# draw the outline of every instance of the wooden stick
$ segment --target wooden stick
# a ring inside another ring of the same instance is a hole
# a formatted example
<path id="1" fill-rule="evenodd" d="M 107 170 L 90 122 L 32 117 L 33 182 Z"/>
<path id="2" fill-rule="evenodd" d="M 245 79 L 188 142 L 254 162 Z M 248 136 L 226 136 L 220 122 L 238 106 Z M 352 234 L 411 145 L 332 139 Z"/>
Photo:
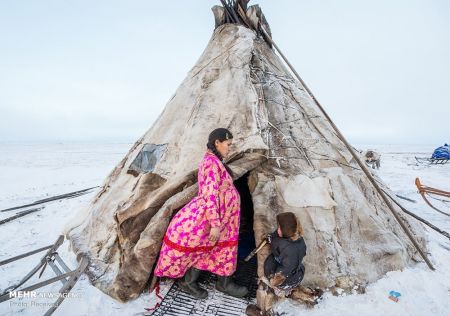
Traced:
<path id="1" fill-rule="evenodd" d="M 37 205 L 52 201 L 53 201 L 66 198 L 74 197 L 82 195 L 88 193 L 87 191 L 91 190 L 98 187 L 97 185 L 96 187 L 92 187 L 87 189 L 82 190 L 59 195 L 44 199 L 36 201 L 30 204 L 19 206 L 1 210 L 0 212 L 3 212 L 15 210 L 28 207 Z"/>
<path id="2" fill-rule="evenodd" d="M 253 28 L 250 21 L 248 19 L 246 15 L 245 11 L 239 3 L 237 3 L 238 13 L 241 18 L 246 26 L 251 29 L 253 29 Z"/>
<path id="3" fill-rule="evenodd" d="M 24 211 L 20 212 L 13 216 L 7 218 L 0 221 L 0 225 L 2 225 L 6 223 L 16 219 L 24 216 L 41 210 L 44 207 L 39 207 L 41 208 L 37 208 Z"/>
<path id="4" fill-rule="evenodd" d="M 238 23 L 238 21 L 236 21 L 234 16 L 233 16 L 231 8 L 230 9 L 228 5 L 224 0 L 220 0 L 223 6 L 228 14 L 229 18 L 231 19 L 232 23 Z"/>
<path id="5" fill-rule="evenodd" d="M 20 259 L 40 252 L 51 248 L 54 245 L 49 245 L 44 247 L 25 253 L 11 258 L 1 261 L 0 262 L 0 266 Z"/>
<path id="6" fill-rule="evenodd" d="M 422 186 L 418 189 L 422 192 L 424 192 L 429 193 L 446 197 L 450 197 L 450 193 L 448 192 L 424 186 Z"/>
<path id="7" fill-rule="evenodd" d="M 59 297 L 49 310 L 43 315 L 45 316 L 50 316 L 59 306 L 66 297 L 65 293 L 66 294 L 71 291 L 71 290 L 74 286 L 78 280 L 79 278 L 86 268 L 88 264 L 88 260 L 86 257 L 82 257 L 81 261 L 79 265 L 76 270 L 72 271 L 69 279 L 65 284 L 59 291 L 59 293 L 64 294 L 59 296 Z"/>
<path id="8" fill-rule="evenodd" d="M 422 192 L 419 192 L 425 202 L 433 209 L 438 212 L 442 214 L 450 217 L 450 214 L 443 211 L 437 208 L 431 204 L 425 196 L 426 195 Z"/>
<path id="9" fill-rule="evenodd" d="M 46 264 L 47 260 L 46 258 L 51 254 L 56 251 L 63 242 L 64 240 L 64 236 L 60 235 L 55 243 L 49 247 L 43 247 L 49 249 L 46 253 L 40 260 L 38 264 L 23 278 L 18 283 L 11 286 L 7 288 L 4 292 L 10 290 L 12 291 L 16 289 L 22 285 L 28 280 L 45 264 Z M 22 258 L 27 256 L 32 252 L 28 252 L 28 253 L 12 258 L 2 261 L 8 263 Z"/>
<path id="10" fill-rule="evenodd" d="M 409 198 L 396 194 L 397 197 L 404 200 L 414 203 L 418 203 L 414 200 Z"/>
<path id="11" fill-rule="evenodd" d="M 258 247 L 253 250 L 244 260 L 246 262 L 247 262 L 258 252 L 264 247 L 267 243 L 268 242 L 266 238 L 258 245 Z"/>
<path id="12" fill-rule="evenodd" d="M 32 291 L 36 289 L 55 282 L 65 278 L 72 275 L 75 271 L 72 271 L 49 279 L 48 280 L 37 283 L 25 288 L 20 290 L 21 291 L 25 292 L 30 291 Z M 14 297 L 9 297 L 9 292 L 0 296 L 0 303 L 1 303 L 13 298 Z"/>
<path id="13" fill-rule="evenodd" d="M 418 177 L 415 179 L 415 183 L 420 193 L 421 192 L 425 192 L 443 196 L 448 197 L 450 197 L 450 192 L 422 185 Z"/>
<path id="14" fill-rule="evenodd" d="M 428 192 L 423 185 L 421 185 L 419 178 L 416 178 L 415 183 L 419 191 L 419 193 L 427 204 L 433 209 L 442 214 L 450 217 L 450 214 L 443 211 L 437 208 L 431 204 L 425 196 L 425 193 Z M 445 192 L 444 190 L 443 192 Z"/>
<path id="15" fill-rule="evenodd" d="M 429 222 L 415 214 L 409 211 L 405 208 L 391 196 L 385 191 L 383 190 L 385 194 L 389 196 L 394 203 L 402 209 L 402 211 L 420 221 L 439 233 L 446 237 L 450 239 L 450 234 L 440 229 Z"/>

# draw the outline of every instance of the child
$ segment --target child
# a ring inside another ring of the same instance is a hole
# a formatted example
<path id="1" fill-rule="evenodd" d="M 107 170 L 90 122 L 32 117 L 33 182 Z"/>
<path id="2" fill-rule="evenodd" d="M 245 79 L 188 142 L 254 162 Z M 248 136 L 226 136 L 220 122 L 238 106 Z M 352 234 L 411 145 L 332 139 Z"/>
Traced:
<path id="1" fill-rule="evenodd" d="M 276 232 L 268 235 L 268 240 L 271 246 L 271 253 L 266 259 L 264 263 L 264 273 L 273 288 L 284 291 L 288 295 L 292 289 L 298 286 L 302 280 L 305 272 L 305 268 L 302 261 L 306 253 L 306 245 L 303 238 L 303 230 L 295 215 L 290 212 L 285 212 L 277 215 L 278 228 Z"/>
<path id="2" fill-rule="evenodd" d="M 248 305 L 246 310 L 246 314 L 252 316 L 263 316 L 272 314 L 271 308 L 277 296 L 289 296 L 294 288 L 298 287 L 303 278 L 305 272 L 305 268 L 302 261 L 306 253 L 306 245 L 303 239 L 303 230 L 295 215 L 290 212 L 277 214 L 277 221 L 278 227 L 276 231 L 268 235 L 267 239 L 271 247 L 271 253 L 266 259 L 264 263 L 264 272 L 266 279 L 262 277 L 262 281 L 265 285 L 267 296 L 260 302 L 262 309 L 256 305 L 252 304 Z"/>

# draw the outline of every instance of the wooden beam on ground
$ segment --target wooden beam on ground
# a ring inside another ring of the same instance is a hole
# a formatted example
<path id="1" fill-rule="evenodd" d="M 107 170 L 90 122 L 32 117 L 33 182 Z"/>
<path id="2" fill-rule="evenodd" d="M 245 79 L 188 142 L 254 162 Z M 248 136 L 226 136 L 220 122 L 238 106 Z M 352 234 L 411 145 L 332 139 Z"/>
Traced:
<path id="1" fill-rule="evenodd" d="M 54 245 L 49 245 L 44 247 L 25 253 L 11 258 L 1 261 L 0 262 L 0 266 L 6 264 L 20 259 L 38 253 L 47 249 L 53 248 L 51 247 Z"/>
<path id="2" fill-rule="evenodd" d="M 63 199 L 76 197 L 89 193 L 88 191 L 98 187 L 99 186 L 97 186 L 89 188 L 64 194 L 55 196 L 48 198 L 36 201 L 30 204 L 23 205 L 5 209 L 1 210 L 0 211 L 1 212 L 5 212 L 15 210 L 32 206 L 34 206 L 52 201 Z"/>
<path id="3" fill-rule="evenodd" d="M 16 219 L 24 216 L 41 210 L 44 207 L 39 207 L 41 208 L 36 208 L 28 210 L 22 211 L 18 213 L 13 216 L 7 218 L 0 221 L 0 225 L 2 225 L 8 222 L 12 221 Z"/>

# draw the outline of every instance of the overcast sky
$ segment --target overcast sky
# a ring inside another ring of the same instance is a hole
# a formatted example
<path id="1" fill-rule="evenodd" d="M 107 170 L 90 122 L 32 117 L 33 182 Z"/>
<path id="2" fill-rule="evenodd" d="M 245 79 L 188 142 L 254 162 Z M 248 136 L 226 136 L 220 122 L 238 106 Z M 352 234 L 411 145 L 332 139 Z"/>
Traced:
<path id="1" fill-rule="evenodd" d="M 173 93 L 204 50 L 213 32 L 214 22 L 210 8 L 219 0 L 161 1 L 86 1 L 82 0 L 62 1 L 14 1 L 0 0 L 0 141 L 134 141 L 147 131 L 158 116 Z M 376 1 L 350 0 L 305 0 L 263 1 L 249 2 L 260 4 L 271 26 L 274 39 L 347 138 L 355 143 L 387 144 L 391 143 L 440 145 L 450 141 L 450 0 L 380 0 Z"/>

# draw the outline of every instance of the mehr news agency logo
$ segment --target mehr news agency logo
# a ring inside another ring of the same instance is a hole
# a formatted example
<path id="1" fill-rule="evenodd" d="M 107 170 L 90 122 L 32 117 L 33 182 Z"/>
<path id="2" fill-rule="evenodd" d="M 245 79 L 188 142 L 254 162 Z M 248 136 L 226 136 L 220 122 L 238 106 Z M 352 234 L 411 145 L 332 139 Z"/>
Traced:
<path id="1" fill-rule="evenodd" d="M 9 292 L 9 298 L 58 298 L 62 297 L 67 298 L 80 298 L 82 297 L 81 293 L 71 292 L 65 293 L 61 293 L 57 292 L 57 293 L 48 292 L 26 291 L 13 291 Z"/>

